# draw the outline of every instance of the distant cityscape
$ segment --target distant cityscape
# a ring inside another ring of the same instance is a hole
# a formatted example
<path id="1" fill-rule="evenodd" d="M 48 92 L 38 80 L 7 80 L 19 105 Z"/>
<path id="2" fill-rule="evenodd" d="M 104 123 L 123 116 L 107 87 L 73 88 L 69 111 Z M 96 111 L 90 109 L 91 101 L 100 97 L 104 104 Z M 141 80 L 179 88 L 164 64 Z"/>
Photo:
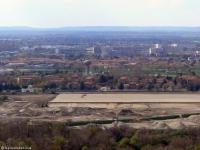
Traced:
<path id="1" fill-rule="evenodd" d="M 1 30 L 0 41 L 0 92 L 49 92 L 72 91 L 163 91 L 196 91 L 200 90 L 200 33 L 198 28 L 184 28 L 177 30 L 174 28 L 165 29 L 148 28 L 143 31 L 138 28 L 132 30 L 124 28 L 115 29 L 106 32 L 107 28 L 97 31 L 93 28 L 89 28 L 76 30 L 72 28 L 69 30 L 33 30 L 13 29 L 13 32 L 5 30 Z"/>

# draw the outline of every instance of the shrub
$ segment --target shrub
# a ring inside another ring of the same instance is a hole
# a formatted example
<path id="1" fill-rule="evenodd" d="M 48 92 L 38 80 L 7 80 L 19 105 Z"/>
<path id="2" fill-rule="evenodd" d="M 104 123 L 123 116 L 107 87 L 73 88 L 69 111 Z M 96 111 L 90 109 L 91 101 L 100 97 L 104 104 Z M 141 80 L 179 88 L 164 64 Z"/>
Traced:
<path id="1" fill-rule="evenodd" d="M 195 144 L 194 150 L 200 150 L 200 144 L 196 145 Z"/>
<path id="2" fill-rule="evenodd" d="M 130 142 L 129 138 L 125 137 L 123 138 L 118 142 L 119 146 L 120 147 L 124 147 L 128 146 Z"/>
<path id="3" fill-rule="evenodd" d="M 64 147 L 65 145 L 66 143 L 67 145 L 67 140 L 62 136 L 57 136 L 55 137 L 54 138 L 54 143 L 60 146 L 60 147 Z"/>
<path id="4" fill-rule="evenodd" d="M 8 97 L 4 95 L 2 96 L 0 96 L 0 103 L 4 102 L 9 99 L 8 98 Z"/>
<path id="5" fill-rule="evenodd" d="M 88 147 L 87 146 L 83 146 L 81 150 L 88 150 Z"/>
<path id="6" fill-rule="evenodd" d="M 192 140 L 190 138 L 186 137 L 176 137 L 173 139 L 172 140 L 170 144 L 171 147 L 183 149 L 192 149 L 192 147 L 190 146 L 194 145 Z"/>
<path id="7" fill-rule="evenodd" d="M 131 137 L 130 140 L 129 144 L 134 147 L 137 148 L 141 147 L 140 146 L 138 135 L 137 133 Z"/>

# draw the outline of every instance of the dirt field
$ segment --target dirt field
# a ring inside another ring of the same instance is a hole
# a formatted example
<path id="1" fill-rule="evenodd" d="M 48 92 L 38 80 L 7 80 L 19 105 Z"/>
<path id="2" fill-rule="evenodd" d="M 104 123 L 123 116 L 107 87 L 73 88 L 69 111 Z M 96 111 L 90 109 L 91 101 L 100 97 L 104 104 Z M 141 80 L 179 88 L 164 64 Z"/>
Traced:
<path id="1" fill-rule="evenodd" d="M 129 107 L 132 105 L 140 104 L 145 103 L 145 104 L 152 103 L 160 103 L 158 104 L 165 103 L 200 103 L 200 94 L 136 94 L 132 94 L 128 93 L 130 94 L 61 94 L 56 97 L 56 98 L 49 102 L 49 107 L 59 107 L 63 106 L 70 107 L 81 107 L 102 108 L 114 108 L 118 107 L 122 108 Z"/>
<path id="2" fill-rule="evenodd" d="M 126 93 L 128 94 L 62 94 L 58 95 L 53 101 L 50 102 L 63 102 L 69 103 L 73 102 L 80 103 L 88 103 L 86 102 L 93 103 L 137 103 L 197 103 L 195 102 L 199 103 L 200 101 L 200 94 L 130 94 Z"/>
<path id="3" fill-rule="evenodd" d="M 0 104 L 0 121 L 19 120 L 25 119 L 30 121 L 30 124 L 46 122 L 70 122 L 74 126 L 85 125 L 100 122 L 101 125 L 107 127 L 125 125 L 135 128 L 165 129 L 169 128 L 174 129 L 179 129 L 189 127 L 195 127 L 200 126 L 200 94 L 86 94 L 67 94 L 53 95 L 43 94 L 41 95 L 8 95 L 8 100 Z"/>

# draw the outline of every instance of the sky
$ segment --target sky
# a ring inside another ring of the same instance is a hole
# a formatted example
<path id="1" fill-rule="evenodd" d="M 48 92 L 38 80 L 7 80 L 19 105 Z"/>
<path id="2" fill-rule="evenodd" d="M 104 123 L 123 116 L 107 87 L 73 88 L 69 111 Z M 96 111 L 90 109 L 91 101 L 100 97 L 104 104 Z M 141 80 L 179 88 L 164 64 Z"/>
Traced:
<path id="1" fill-rule="evenodd" d="M 40 27 L 44 28 L 47 27 L 82 26 L 200 26 L 200 18 L 199 20 L 200 12 L 200 0 L 0 0 L 0 26 L 21 26 Z"/>

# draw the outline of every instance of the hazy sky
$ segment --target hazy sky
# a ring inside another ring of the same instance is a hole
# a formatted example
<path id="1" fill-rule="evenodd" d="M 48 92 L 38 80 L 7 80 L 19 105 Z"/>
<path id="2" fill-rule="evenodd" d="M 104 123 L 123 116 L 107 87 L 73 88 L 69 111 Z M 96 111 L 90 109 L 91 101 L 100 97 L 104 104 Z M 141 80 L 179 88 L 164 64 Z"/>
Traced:
<path id="1" fill-rule="evenodd" d="M 200 0 L 0 0 L 0 26 L 22 26 L 45 27 L 50 27 L 73 26 L 200 26 L 200 18 L 199 20 L 200 12 Z"/>

